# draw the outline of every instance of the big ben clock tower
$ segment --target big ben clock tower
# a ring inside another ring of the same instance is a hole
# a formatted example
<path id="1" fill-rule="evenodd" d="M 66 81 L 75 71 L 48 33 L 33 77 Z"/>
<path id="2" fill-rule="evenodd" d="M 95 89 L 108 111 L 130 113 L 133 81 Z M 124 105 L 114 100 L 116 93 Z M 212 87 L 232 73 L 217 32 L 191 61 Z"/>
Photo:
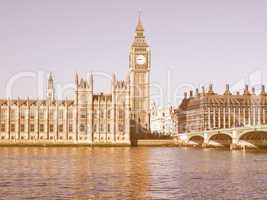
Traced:
<path id="1" fill-rule="evenodd" d="M 151 58 L 151 54 L 149 46 L 146 42 L 144 32 L 144 28 L 140 16 L 139 16 L 137 25 L 135 33 L 134 41 L 131 47 L 129 59 L 130 86 L 131 84 L 130 92 L 132 115 L 132 122 L 134 122 L 135 129 L 137 134 L 141 134 L 150 131 L 150 76 Z"/>

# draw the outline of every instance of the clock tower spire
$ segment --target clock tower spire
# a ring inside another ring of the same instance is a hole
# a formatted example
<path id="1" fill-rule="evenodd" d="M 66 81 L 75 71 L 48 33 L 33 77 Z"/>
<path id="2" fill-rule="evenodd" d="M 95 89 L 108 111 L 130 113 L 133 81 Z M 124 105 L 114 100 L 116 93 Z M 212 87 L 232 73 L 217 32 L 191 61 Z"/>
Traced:
<path id="1" fill-rule="evenodd" d="M 133 46 L 137 46 L 135 47 L 139 46 L 148 47 L 148 46 L 145 39 L 144 31 L 144 27 L 141 19 L 141 15 L 139 13 L 137 25 L 136 27 L 134 41 L 132 45 Z"/>
<path id="2" fill-rule="evenodd" d="M 150 72 L 150 68 L 151 62 L 150 60 L 151 54 L 149 45 L 147 44 L 144 32 L 144 27 L 140 15 L 139 15 L 135 31 L 134 40 L 131 47 L 129 58 L 129 67 L 130 81 L 131 89 L 130 87 L 131 108 L 133 113 L 132 120 L 134 123 L 135 131 L 135 135 L 144 134 L 150 130 Z"/>

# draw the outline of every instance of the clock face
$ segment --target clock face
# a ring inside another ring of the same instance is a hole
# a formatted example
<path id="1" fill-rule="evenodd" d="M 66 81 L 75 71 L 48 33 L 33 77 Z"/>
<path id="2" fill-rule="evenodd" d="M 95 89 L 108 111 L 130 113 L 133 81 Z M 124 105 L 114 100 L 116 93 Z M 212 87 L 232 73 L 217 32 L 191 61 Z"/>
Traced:
<path id="1" fill-rule="evenodd" d="M 146 59 L 144 55 L 137 55 L 136 58 L 136 63 L 139 65 L 144 65 L 146 63 Z"/>

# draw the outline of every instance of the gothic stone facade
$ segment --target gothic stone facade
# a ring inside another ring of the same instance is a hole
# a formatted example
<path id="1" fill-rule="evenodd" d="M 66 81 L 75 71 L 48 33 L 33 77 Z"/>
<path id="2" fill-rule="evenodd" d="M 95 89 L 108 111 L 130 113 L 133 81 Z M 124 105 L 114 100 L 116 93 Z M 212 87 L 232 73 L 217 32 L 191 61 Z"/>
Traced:
<path id="1" fill-rule="evenodd" d="M 182 102 L 179 107 L 175 111 L 174 117 L 178 133 L 186 133 L 196 131 L 201 131 L 217 129 L 222 129 L 266 124 L 267 120 L 267 95 L 265 91 L 265 87 L 263 85 L 259 95 L 257 95 L 254 88 L 250 92 L 248 86 L 246 86 L 242 95 L 238 91 L 235 95 L 230 92 L 229 85 L 226 86 L 226 89 L 223 95 L 216 94 L 213 89 L 211 84 L 207 93 L 203 87 L 201 94 L 197 89 L 195 94 L 195 96 L 191 90 L 188 98 L 187 94 L 186 92 Z"/>
<path id="2" fill-rule="evenodd" d="M 49 75 L 47 94 L 47 99 L 41 100 L 20 99 L 14 100 L 0 100 L 0 143 L 47 144 L 123 144 L 129 145 L 136 135 L 144 130 L 149 130 L 150 122 L 149 110 L 150 58 L 150 49 L 145 40 L 144 29 L 140 17 L 139 17 L 134 39 L 129 56 L 129 73 L 125 81 L 118 81 L 114 74 L 111 82 L 112 88 L 111 94 L 94 94 L 93 81 L 92 75 L 87 79 L 80 78 L 76 73 L 75 82 L 76 88 L 73 100 L 56 100 L 55 95 L 53 75 Z"/>
<path id="3" fill-rule="evenodd" d="M 151 105 L 151 127 L 150 126 L 151 132 L 152 134 L 168 136 L 174 136 L 176 132 L 175 130 L 175 126 L 174 122 L 172 118 L 173 113 L 173 109 L 174 108 L 170 107 L 161 108 L 156 105 L 155 102 L 152 102 Z"/>

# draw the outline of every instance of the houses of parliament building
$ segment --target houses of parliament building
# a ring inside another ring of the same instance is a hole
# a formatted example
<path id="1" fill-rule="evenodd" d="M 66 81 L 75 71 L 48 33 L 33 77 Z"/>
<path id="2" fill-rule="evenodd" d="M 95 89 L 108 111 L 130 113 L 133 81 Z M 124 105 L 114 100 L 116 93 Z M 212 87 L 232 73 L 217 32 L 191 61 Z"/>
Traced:
<path id="1" fill-rule="evenodd" d="M 135 32 L 134 40 L 130 50 L 129 59 L 129 70 L 126 80 L 119 80 L 113 75 L 111 83 L 111 94 L 95 93 L 93 76 L 83 79 L 77 73 L 75 79 L 75 94 L 73 100 L 57 100 L 55 96 L 54 81 L 52 75 L 49 76 L 47 90 L 47 98 L 42 100 L 23 99 L 9 100 L 0 100 L 0 143 L 17 144 L 93 144 L 123 144 L 130 145 L 135 138 L 149 130 L 150 126 L 150 116 L 149 112 L 150 100 L 150 92 L 149 88 L 150 82 L 150 67 L 151 60 L 150 49 L 145 39 L 144 30 L 140 17 L 139 17 Z"/>

